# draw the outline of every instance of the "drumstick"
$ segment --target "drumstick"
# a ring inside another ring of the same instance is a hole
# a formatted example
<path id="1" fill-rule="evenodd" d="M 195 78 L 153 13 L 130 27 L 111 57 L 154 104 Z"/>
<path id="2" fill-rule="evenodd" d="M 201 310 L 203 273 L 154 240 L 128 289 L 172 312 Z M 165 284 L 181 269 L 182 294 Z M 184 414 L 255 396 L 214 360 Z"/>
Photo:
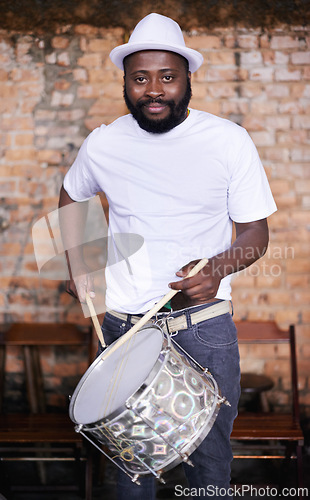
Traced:
<path id="1" fill-rule="evenodd" d="M 88 306 L 91 316 L 92 321 L 96 332 L 102 347 L 106 347 L 101 328 L 96 313 L 93 303 L 88 293 L 86 293 L 86 302 Z"/>
<path id="2" fill-rule="evenodd" d="M 179 290 L 171 290 L 158 302 L 129 330 L 107 351 L 107 356 L 111 354 L 139 330 L 143 326 L 147 323 L 149 319 L 157 313 Z M 203 258 L 193 267 L 187 275 L 186 278 L 192 277 L 200 271 L 207 263 L 209 259 Z"/>

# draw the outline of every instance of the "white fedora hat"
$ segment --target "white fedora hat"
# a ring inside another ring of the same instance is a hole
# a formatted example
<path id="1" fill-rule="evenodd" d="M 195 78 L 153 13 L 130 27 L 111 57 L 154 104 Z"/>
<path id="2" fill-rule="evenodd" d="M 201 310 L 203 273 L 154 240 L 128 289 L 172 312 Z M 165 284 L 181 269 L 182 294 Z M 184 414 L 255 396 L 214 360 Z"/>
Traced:
<path id="1" fill-rule="evenodd" d="M 182 56 L 188 60 L 190 72 L 194 72 L 200 67 L 203 62 L 203 56 L 197 51 L 186 47 L 180 26 L 173 20 L 165 16 L 160 15 L 156 13 L 151 13 L 141 20 L 136 26 L 129 39 L 128 43 L 116 47 L 111 51 L 110 56 L 113 63 L 119 68 L 123 70 L 123 59 L 130 54 L 144 50 L 161 50 L 174 52 Z"/>

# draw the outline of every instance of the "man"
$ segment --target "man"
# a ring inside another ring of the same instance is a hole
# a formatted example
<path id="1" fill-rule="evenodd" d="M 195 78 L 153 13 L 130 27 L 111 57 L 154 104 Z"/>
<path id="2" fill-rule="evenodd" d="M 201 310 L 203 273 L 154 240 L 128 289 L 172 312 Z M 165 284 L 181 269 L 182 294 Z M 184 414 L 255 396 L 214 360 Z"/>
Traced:
<path id="1" fill-rule="evenodd" d="M 110 55 L 113 62 L 124 71 L 124 99 L 131 113 L 106 126 L 102 125 L 89 135 L 65 178 L 60 197 L 60 206 L 88 199 L 103 190 L 109 202 L 109 222 L 111 235 L 118 233 L 135 233 L 143 236 L 147 255 L 133 261 L 133 268 L 109 266 L 106 270 L 108 309 L 102 327 L 108 345 L 131 327 L 133 317 L 145 313 L 171 288 L 178 291 L 172 302 L 172 317 L 186 315 L 187 326 L 175 334 L 179 344 L 202 365 L 208 367 L 232 407 L 222 407 L 208 436 L 191 456 L 194 468 L 184 465 L 190 488 L 200 488 L 201 495 L 216 497 L 216 488 L 221 488 L 220 499 L 229 488 L 231 459 L 230 436 L 239 398 L 239 358 L 236 331 L 229 310 L 231 274 L 249 266 L 265 253 L 268 243 L 268 228 L 266 218 L 276 210 L 264 171 L 254 146 L 246 131 L 235 124 L 207 113 L 188 108 L 191 95 L 191 73 L 198 69 L 204 59 L 199 53 L 186 47 L 180 28 L 173 20 L 157 14 L 150 14 L 138 23 L 128 43 L 115 48 Z M 152 476 L 142 477 L 142 486 L 137 486 L 121 473 L 119 480 L 119 499 L 155 499 L 155 488 Z M 79 274 L 83 276 L 70 283 L 69 291 L 84 300 L 86 292 L 92 293 L 92 284 L 81 259 Z M 203 257 L 210 259 L 205 267 L 193 278 L 184 278 L 194 263 Z M 195 324 L 193 313 L 201 311 L 203 319 Z M 236 232 L 235 242 L 231 244 L 233 221 Z"/>

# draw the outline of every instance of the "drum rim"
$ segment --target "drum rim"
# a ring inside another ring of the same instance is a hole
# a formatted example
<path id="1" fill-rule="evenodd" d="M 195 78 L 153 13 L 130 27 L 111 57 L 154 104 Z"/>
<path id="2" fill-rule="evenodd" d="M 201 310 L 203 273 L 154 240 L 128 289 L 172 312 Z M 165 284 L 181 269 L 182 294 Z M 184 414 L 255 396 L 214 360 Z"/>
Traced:
<path id="1" fill-rule="evenodd" d="M 88 368 L 78 383 L 70 399 L 69 412 L 70 419 L 76 424 L 84 426 L 89 430 L 91 430 L 89 426 L 96 426 L 99 422 L 106 423 L 112 420 L 116 417 L 120 417 L 120 415 L 127 411 L 126 403 L 138 393 L 140 392 L 142 387 L 144 387 L 138 397 L 140 398 L 146 389 L 147 388 L 146 384 L 150 384 L 155 378 L 158 371 L 158 366 L 162 366 L 166 362 L 167 355 L 164 356 L 164 362 L 159 359 L 164 350 L 162 341 L 162 347 L 155 362 L 151 368 L 149 373 L 143 382 L 121 405 L 112 412 L 98 420 L 87 423 L 82 423 L 77 420 L 74 415 L 74 407 L 80 392 L 84 384 L 97 365 L 101 362 L 104 362 L 104 357 L 112 347 L 119 339 L 117 339 L 104 350 L 93 362 Z M 163 329 L 158 325 L 154 323 L 155 324 L 148 324 L 138 330 L 140 332 L 146 329 L 153 328 L 159 330 L 162 336 L 162 339 L 167 338 L 169 347 L 171 345 L 171 341 L 169 335 L 165 333 Z"/>

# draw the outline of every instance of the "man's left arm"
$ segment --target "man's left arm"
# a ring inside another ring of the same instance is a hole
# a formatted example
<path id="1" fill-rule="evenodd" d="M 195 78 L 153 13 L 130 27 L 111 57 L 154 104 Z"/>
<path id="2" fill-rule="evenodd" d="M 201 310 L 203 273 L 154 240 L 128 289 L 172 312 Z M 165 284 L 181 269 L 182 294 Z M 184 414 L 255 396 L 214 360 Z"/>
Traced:
<path id="1" fill-rule="evenodd" d="M 209 259 L 208 263 L 198 274 L 193 277 L 170 283 L 169 285 L 172 289 L 179 290 L 185 297 L 185 306 L 190 306 L 205 303 L 216 296 L 221 280 L 226 276 L 245 269 L 264 255 L 267 249 L 269 238 L 267 219 L 260 220 L 246 223 L 235 223 L 236 231 L 236 238 L 233 244 L 225 251 Z M 186 276 L 190 269 L 199 261 L 191 261 L 175 274 L 180 277 Z"/>

